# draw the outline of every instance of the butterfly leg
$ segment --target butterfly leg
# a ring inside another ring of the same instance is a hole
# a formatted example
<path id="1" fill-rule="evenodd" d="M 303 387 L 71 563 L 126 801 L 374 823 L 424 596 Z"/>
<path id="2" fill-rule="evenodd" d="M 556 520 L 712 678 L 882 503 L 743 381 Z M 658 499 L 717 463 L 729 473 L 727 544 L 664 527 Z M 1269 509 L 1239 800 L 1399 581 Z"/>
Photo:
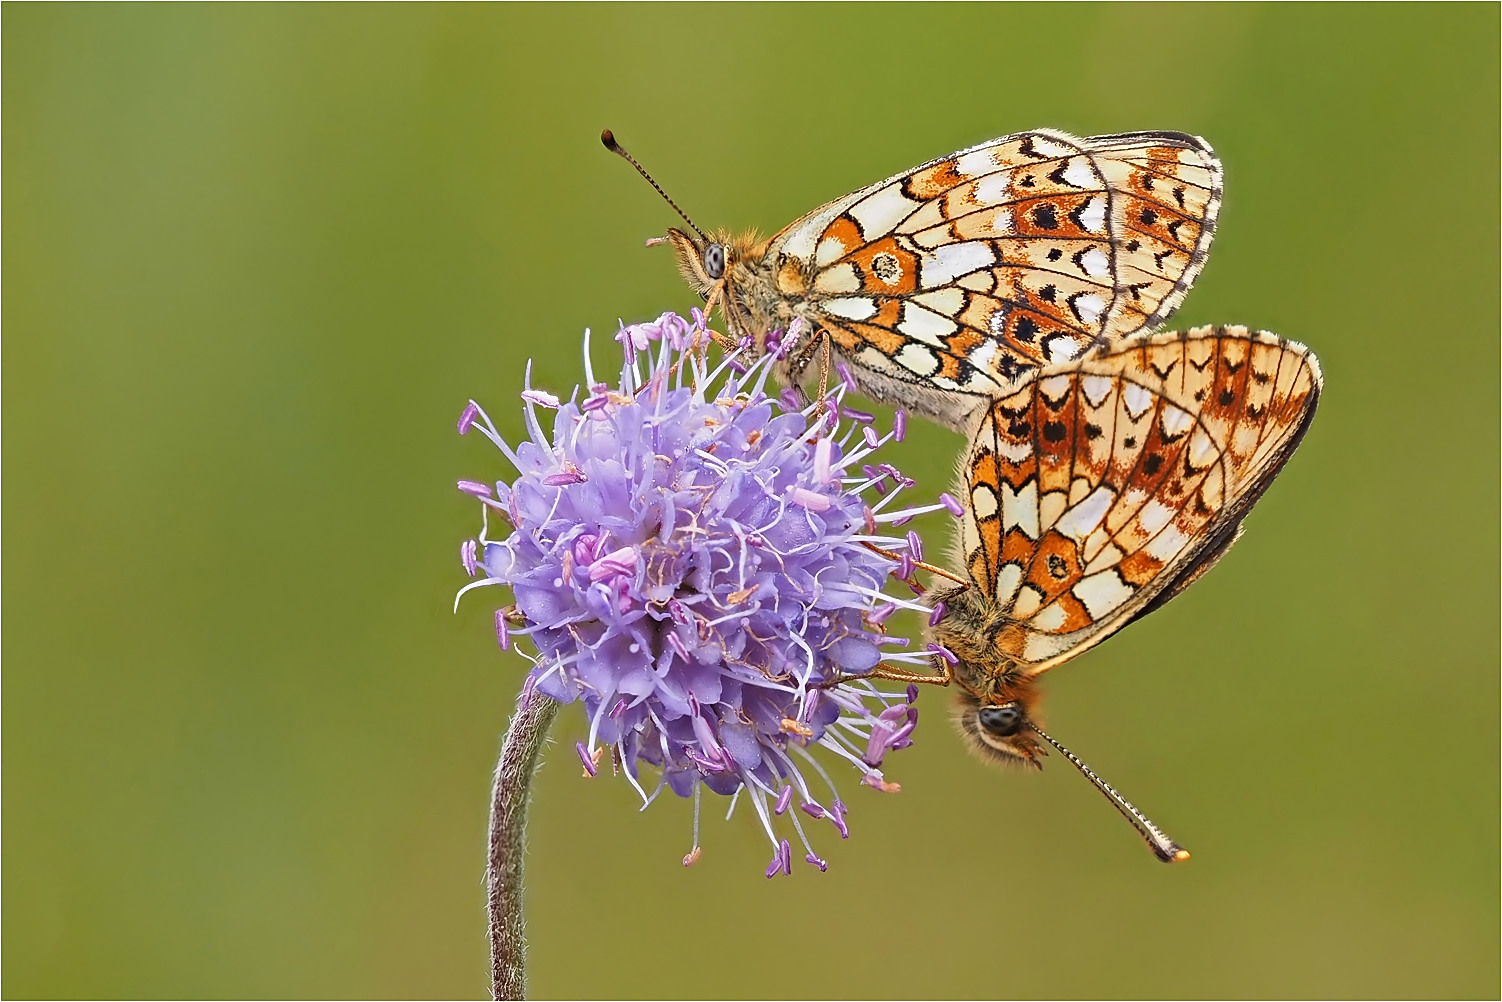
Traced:
<path id="1" fill-rule="evenodd" d="M 966 586 L 970 583 L 967 579 L 936 566 L 920 561 L 911 561 L 913 568 L 925 570 L 932 574 Z M 864 541 L 862 545 L 871 550 L 894 561 L 900 562 L 904 555 L 879 547 L 868 541 Z M 910 579 L 903 580 L 921 594 L 923 590 L 916 582 Z"/>
<path id="2" fill-rule="evenodd" d="M 953 672 L 948 662 L 940 659 L 940 673 L 936 674 L 912 671 L 881 664 L 869 672 L 857 674 L 842 674 L 818 684 L 816 688 L 827 688 L 853 681 L 866 680 L 884 680 L 904 683 L 948 686 L 953 680 Z"/>
<path id="3" fill-rule="evenodd" d="M 833 339 L 827 330 L 819 329 L 810 339 L 806 345 L 799 349 L 793 359 L 793 370 L 800 377 L 817 356 L 819 363 L 819 383 L 820 389 L 816 399 L 822 400 L 827 396 L 830 388 L 830 372 L 832 367 Z M 802 382 L 801 378 L 794 382 Z"/>
<path id="4" fill-rule="evenodd" d="M 706 319 L 706 330 L 723 351 L 734 351 L 740 346 L 729 334 L 716 331 L 708 327 L 708 320 L 717 304 L 721 307 L 722 315 L 725 311 L 725 304 L 721 302 L 725 297 L 725 285 L 723 281 L 715 284 L 708 295 L 703 312 Z M 694 347 L 698 347 L 696 333 L 696 339 Z"/>
<path id="5" fill-rule="evenodd" d="M 821 328 L 816 333 L 810 344 L 810 351 L 817 351 L 820 367 L 819 396 L 822 400 L 828 395 L 830 387 L 830 374 L 832 354 L 832 339 L 828 331 Z"/>

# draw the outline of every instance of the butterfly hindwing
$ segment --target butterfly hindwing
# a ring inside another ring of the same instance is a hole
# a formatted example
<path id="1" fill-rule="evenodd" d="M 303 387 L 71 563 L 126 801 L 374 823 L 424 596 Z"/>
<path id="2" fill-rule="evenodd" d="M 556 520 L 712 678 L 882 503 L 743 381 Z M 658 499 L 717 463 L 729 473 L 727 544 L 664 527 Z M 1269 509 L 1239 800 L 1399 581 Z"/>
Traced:
<path id="1" fill-rule="evenodd" d="M 1009 622 L 996 640 L 1005 653 L 1035 673 L 1063 662 L 1173 597 L 1223 556 L 1237 535 L 1241 521 L 1296 447 L 1313 413 L 1322 381 L 1316 359 L 1305 347 L 1265 333 L 1226 327 L 1143 335 L 1064 365 L 1042 370 L 1013 391 L 993 399 L 978 421 L 963 468 L 969 495 L 961 541 L 973 587 L 985 590 Z"/>
<path id="2" fill-rule="evenodd" d="M 853 193 L 811 213 L 775 235 L 765 248 L 782 295 L 798 296 L 801 314 L 829 334 L 845 358 L 876 385 L 875 396 L 893 396 L 893 383 L 921 393 L 918 408 L 953 424 L 1032 367 L 1078 358 L 1089 349 L 1156 326 L 1176 307 L 1204 264 L 1221 198 L 1221 166 L 1204 140 L 1177 133 L 1139 133 L 1081 139 L 1047 130 L 1006 137 L 942 158 Z"/>

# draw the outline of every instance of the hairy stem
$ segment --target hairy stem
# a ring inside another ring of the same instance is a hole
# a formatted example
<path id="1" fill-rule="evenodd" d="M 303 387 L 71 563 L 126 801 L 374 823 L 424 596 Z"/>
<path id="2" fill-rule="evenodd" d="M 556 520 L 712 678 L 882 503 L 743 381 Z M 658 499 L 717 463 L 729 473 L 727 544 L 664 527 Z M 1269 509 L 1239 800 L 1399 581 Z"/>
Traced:
<path id="1" fill-rule="evenodd" d="M 487 881 L 493 999 L 519 1000 L 525 997 L 526 982 L 525 973 L 526 948 L 523 912 L 523 879 L 526 817 L 531 786 L 548 728 L 556 715 L 559 704 L 544 695 L 525 691 L 505 735 L 495 774 L 491 803 Z"/>

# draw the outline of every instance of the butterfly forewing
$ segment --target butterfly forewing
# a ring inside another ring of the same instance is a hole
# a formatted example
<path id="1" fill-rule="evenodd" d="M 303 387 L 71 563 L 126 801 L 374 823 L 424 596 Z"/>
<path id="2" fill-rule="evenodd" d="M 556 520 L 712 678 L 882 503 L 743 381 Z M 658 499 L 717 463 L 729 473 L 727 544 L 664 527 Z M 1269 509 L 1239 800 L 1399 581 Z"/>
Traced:
<path id="1" fill-rule="evenodd" d="M 1312 416 L 1321 384 L 1317 360 L 1302 346 L 1265 333 L 1227 326 L 1142 336 L 1042 372 L 1013 391 L 993 400 L 978 422 L 965 464 L 970 499 L 962 539 L 973 586 L 990 594 L 1009 623 L 996 639 L 1002 652 L 1036 672 L 1068 659 L 1126 624 L 1166 589 L 1181 590 L 1226 551 L 1244 515 L 1289 457 Z"/>
<path id="2" fill-rule="evenodd" d="M 1179 133 L 1140 133 L 1079 139 L 1057 132 L 1040 131 L 1010 136 L 935 161 L 848 195 L 802 218 L 772 238 L 764 250 L 777 297 L 831 338 L 873 397 L 890 399 L 915 392 L 917 409 L 958 427 L 985 397 L 1000 392 L 1033 366 L 1074 359 L 1090 348 L 1156 326 L 1177 306 L 1204 263 L 1221 198 L 1221 167 L 1207 143 Z"/>

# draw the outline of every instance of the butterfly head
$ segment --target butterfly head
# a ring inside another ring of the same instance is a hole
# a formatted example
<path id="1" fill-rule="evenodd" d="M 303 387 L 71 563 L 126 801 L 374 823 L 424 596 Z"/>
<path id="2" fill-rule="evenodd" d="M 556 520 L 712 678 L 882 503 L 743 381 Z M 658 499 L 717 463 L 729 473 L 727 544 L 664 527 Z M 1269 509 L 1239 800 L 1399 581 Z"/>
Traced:
<path id="1" fill-rule="evenodd" d="M 671 227 L 667 232 L 666 239 L 675 252 L 679 269 L 685 280 L 704 300 L 708 300 L 716 286 L 722 282 L 727 270 L 727 252 L 725 243 L 718 239 L 709 238 L 696 232 L 690 233 Z"/>
<path id="2" fill-rule="evenodd" d="M 954 716 L 957 728 L 971 751 L 986 761 L 1000 765 L 1021 765 L 1041 769 L 1040 758 L 1047 753 L 1030 725 L 1032 707 L 1035 701 L 1031 693 L 1001 693 L 989 698 L 981 697 L 961 689 L 958 694 Z"/>
<path id="3" fill-rule="evenodd" d="M 670 228 L 663 240 L 673 248 L 682 277 L 706 302 L 705 313 L 719 310 L 730 332 L 728 344 L 732 347 L 743 338 L 750 338 L 748 361 L 768 350 L 768 333 L 775 326 L 784 327 L 788 321 L 779 314 L 774 316 L 773 305 L 753 294 L 765 245 L 753 231 L 739 236 L 722 231 L 713 234 Z"/>

